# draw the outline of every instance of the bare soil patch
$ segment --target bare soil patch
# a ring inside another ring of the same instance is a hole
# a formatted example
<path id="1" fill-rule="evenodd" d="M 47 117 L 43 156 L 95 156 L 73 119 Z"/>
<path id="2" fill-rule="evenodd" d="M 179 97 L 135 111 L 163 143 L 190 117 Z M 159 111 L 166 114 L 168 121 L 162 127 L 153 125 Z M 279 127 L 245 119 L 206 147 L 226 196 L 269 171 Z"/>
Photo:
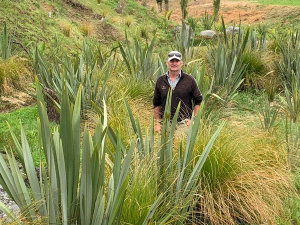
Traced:
<path id="1" fill-rule="evenodd" d="M 15 91 L 9 96 L 1 96 L 0 99 L 0 113 L 6 113 L 11 112 L 20 108 L 27 106 L 33 105 L 36 103 L 36 99 L 34 98 L 30 95 L 24 92 L 20 91 Z"/>
<path id="2" fill-rule="evenodd" d="M 263 5 L 246 1 L 239 1 L 221 0 L 220 15 L 223 15 L 225 23 L 239 23 L 240 19 L 244 23 L 249 23 L 249 24 L 262 22 L 271 19 L 283 23 L 287 22 L 287 18 L 291 18 L 292 17 L 296 18 L 300 16 L 300 7 L 296 6 L 285 6 L 267 5 Z M 213 11 L 213 0 L 193 0 L 189 3 L 188 10 L 188 14 L 195 18 L 199 18 L 203 16 L 206 10 L 211 15 Z M 180 8 L 179 1 L 175 0 L 170 0 L 169 6 L 173 11 L 171 19 L 180 23 L 182 16 Z M 158 11 L 158 8 L 155 0 L 151 0 L 147 3 L 151 7 L 155 7 Z M 161 14 L 163 15 L 163 11 Z"/>

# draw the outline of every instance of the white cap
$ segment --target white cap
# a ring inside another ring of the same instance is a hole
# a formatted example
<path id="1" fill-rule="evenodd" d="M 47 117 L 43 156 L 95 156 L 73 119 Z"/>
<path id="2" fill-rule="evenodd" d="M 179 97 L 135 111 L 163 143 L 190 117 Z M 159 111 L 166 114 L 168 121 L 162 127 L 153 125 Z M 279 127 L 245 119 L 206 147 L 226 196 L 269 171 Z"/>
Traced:
<path id="1" fill-rule="evenodd" d="M 182 54 L 180 52 L 176 51 L 171 51 L 168 55 L 168 61 L 171 61 L 172 59 L 176 59 L 180 61 L 182 60 Z"/>

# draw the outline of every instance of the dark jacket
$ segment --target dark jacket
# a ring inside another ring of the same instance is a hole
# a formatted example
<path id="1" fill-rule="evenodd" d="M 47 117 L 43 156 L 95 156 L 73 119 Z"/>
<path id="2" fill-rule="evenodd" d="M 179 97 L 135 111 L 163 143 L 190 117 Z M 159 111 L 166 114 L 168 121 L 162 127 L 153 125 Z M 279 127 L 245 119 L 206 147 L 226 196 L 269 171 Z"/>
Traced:
<path id="1" fill-rule="evenodd" d="M 187 118 L 191 118 L 193 110 L 193 105 L 200 105 L 203 99 L 202 95 L 199 90 L 198 86 L 195 79 L 192 76 L 182 72 L 181 77 L 175 88 L 172 92 L 171 107 L 171 118 L 173 118 L 180 100 L 181 104 L 178 120 L 179 121 L 183 120 Z M 171 87 L 168 81 L 166 73 L 158 78 L 156 83 L 153 100 L 153 104 L 154 108 L 161 105 L 161 118 L 163 117 L 165 109 L 167 98 L 168 92 Z"/>

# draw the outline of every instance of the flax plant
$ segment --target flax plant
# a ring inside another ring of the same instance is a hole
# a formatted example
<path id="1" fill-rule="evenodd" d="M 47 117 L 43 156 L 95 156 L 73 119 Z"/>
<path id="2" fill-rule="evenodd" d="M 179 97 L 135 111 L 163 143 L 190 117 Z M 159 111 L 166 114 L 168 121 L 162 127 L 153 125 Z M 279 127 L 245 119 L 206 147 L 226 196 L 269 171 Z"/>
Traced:
<path id="1" fill-rule="evenodd" d="M 125 46 L 119 41 L 119 46 L 122 57 L 123 63 L 125 64 L 128 74 L 138 80 L 154 80 L 158 76 L 160 71 L 160 67 L 154 55 L 153 50 L 155 42 L 155 38 L 153 38 L 150 44 L 143 47 L 142 43 L 138 39 L 134 39 L 132 44 L 130 42 L 126 32 L 125 37 L 126 37 Z M 158 61 L 161 61 L 158 56 Z"/>
<path id="2" fill-rule="evenodd" d="M 288 157 L 288 161 L 292 169 L 292 170 L 296 170 L 298 168 L 300 160 L 299 148 L 300 146 L 300 125 L 297 123 L 293 122 L 291 119 L 289 123 L 287 118 L 286 120 L 286 134 L 285 136 L 287 145 Z"/>
<path id="3" fill-rule="evenodd" d="M 300 91 L 299 87 L 300 83 L 300 78 L 293 77 L 292 80 L 291 89 L 288 88 L 286 84 L 284 89 L 285 93 L 285 98 L 286 104 L 290 117 L 293 122 L 296 122 L 300 112 Z"/>
<path id="4" fill-rule="evenodd" d="M 267 46 L 267 29 L 266 25 L 259 24 L 258 31 L 255 29 L 251 28 L 250 30 L 250 34 L 249 39 L 250 47 L 252 50 L 256 50 L 261 49 L 259 50 L 265 51 Z"/>
<path id="5" fill-rule="evenodd" d="M 185 22 L 183 20 L 180 32 L 180 34 L 176 36 L 175 47 L 176 50 L 182 53 L 184 62 L 189 62 L 199 50 L 197 47 L 195 51 L 194 46 L 194 32 L 191 27 L 187 28 L 187 26 Z"/>
<path id="6" fill-rule="evenodd" d="M 195 18 L 188 16 L 187 21 L 188 24 L 194 33 L 196 33 L 197 29 L 197 27 L 199 20 L 198 18 Z"/>
<path id="7" fill-rule="evenodd" d="M 214 85 L 213 90 L 227 103 L 231 101 L 237 95 L 237 91 L 240 86 L 244 80 L 243 75 L 245 69 L 245 65 L 238 61 L 236 55 L 232 62 L 228 56 L 229 52 L 221 42 L 218 42 L 217 48 L 211 47 L 209 54 L 209 60 L 211 68 L 211 76 L 214 81 Z"/>
<path id="8" fill-rule="evenodd" d="M 217 118 L 218 106 L 219 102 L 223 100 L 220 96 L 213 92 L 214 79 L 210 76 L 205 74 L 205 62 L 202 66 L 201 70 L 197 69 L 201 66 L 197 64 L 193 67 L 193 69 L 191 74 L 196 80 L 199 88 L 203 97 L 203 101 L 201 104 L 203 108 L 202 114 L 202 118 L 206 119 L 210 118 L 211 120 L 215 118 Z"/>
<path id="9" fill-rule="evenodd" d="M 38 179 L 28 143 L 24 132 L 21 127 L 21 144 L 15 139 L 16 146 L 19 150 L 19 156 L 22 160 L 29 183 L 27 187 L 21 174 L 14 155 L 7 151 L 8 162 L 4 161 L 2 154 L 0 156 L 0 171 L 1 177 L 0 182 L 5 190 L 20 208 L 25 221 L 33 222 L 41 217 L 43 223 L 56 224 L 120 224 L 123 206 L 128 185 L 130 165 L 135 146 L 135 139 L 131 143 L 128 150 L 122 143 L 119 131 L 116 136 L 116 145 L 114 163 L 109 160 L 106 151 L 106 140 L 111 128 L 108 127 L 107 114 L 105 102 L 103 108 L 103 116 L 98 119 L 93 138 L 85 125 L 82 144 L 80 136 L 80 120 L 81 88 L 78 92 L 75 105 L 70 104 L 66 83 L 64 85 L 61 107 L 61 118 L 60 127 L 55 127 L 53 132 L 51 132 L 45 109 L 45 104 L 40 86 L 37 81 L 37 93 L 39 113 L 39 145 L 41 153 L 43 152 L 46 158 L 46 162 L 40 161 L 40 177 Z M 159 195 L 145 215 L 141 224 L 147 224 L 154 212 L 161 197 Z M 1 202 L 0 208 L 13 220 L 17 217 Z M 112 173 L 107 180 L 110 169 L 107 172 L 106 160 L 110 163 Z"/>
<path id="10" fill-rule="evenodd" d="M 8 31 L 6 22 L 5 21 L 3 31 L 0 37 L 0 40 L 1 54 L 2 59 L 8 59 L 11 55 L 11 51 L 12 43 L 11 36 Z"/>
<path id="11" fill-rule="evenodd" d="M 276 126 L 276 123 L 275 123 L 278 113 L 280 109 L 279 107 L 271 106 L 270 102 L 269 101 L 265 101 L 259 108 L 260 109 L 258 112 L 261 124 L 264 130 L 269 130 L 275 126 Z"/>
<path id="12" fill-rule="evenodd" d="M 282 83 L 286 83 L 288 88 L 290 89 L 292 85 L 292 82 L 293 76 L 300 77 L 300 50 L 299 37 L 298 32 L 294 33 L 295 32 L 292 32 L 291 37 L 288 38 L 288 40 L 283 39 L 281 40 L 280 41 L 278 37 L 275 37 L 276 40 L 280 48 L 283 58 L 283 62 L 275 62 L 280 74 L 282 79 Z"/>
<path id="13" fill-rule="evenodd" d="M 211 30 L 215 20 L 215 17 L 214 16 L 210 16 L 205 9 L 205 13 L 204 15 L 201 19 L 202 27 L 203 25 L 204 30 Z"/>
<path id="14" fill-rule="evenodd" d="M 89 47 L 84 43 L 83 53 L 75 56 L 73 60 L 66 55 L 61 59 L 55 59 L 53 63 L 47 63 L 37 46 L 36 49 L 32 57 L 34 61 L 34 67 L 39 78 L 44 86 L 49 88 L 54 91 L 60 101 L 62 97 L 62 90 L 63 80 L 66 79 L 68 90 L 70 94 L 71 100 L 74 104 L 76 98 L 76 94 L 81 84 L 82 88 L 82 108 L 91 108 L 91 100 L 100 105 L 107 92 L 106 88 L 106 84 L 110 74 L 115 67 L 114 55 L 111 55 L 102 65 L 100 69 L 97 68 L 97 62 L 96 55 L 89 54 L 91 51 Z M 103 83 L 100 89 L 101 82 Z"/>
<path id="15" fill-rule="evenodd" d="M 224 36 L 224 47 L 228 50 L 229 50 L 230 55 L 229 60 L 230 58 L 230 63 L 232 63 L 236 57 L 237 58 L 239 62 L 246 48 L 248 40 L 249 40 L 250 29 L 248 28 L 245 34 L 241 28 L 241 23 L 239 26 L 239 31 L 237 35 L 237 37 L 235 37 L 235 33 L 233 28 L 231 35 L 230 33 L 229 36 L 226 32 L 226 29 L 223 17 L 222 18 L 222 28 Z M 231 38 L 231 43 L 230 41 Z"/>
<path id="16" fill-rule="evenodd" d="M 224 101 L 226 105 L 229 102 L 237 95 L 237 91 L 240 86 L 244 80 L 244 74 L 246 67 L 242 62 L 242 56 L 245 50 L 248 41 L 249 35 L 249 29 L 244 36 L 240 28 L 237 38 L 234 36 L 234 32 L 232 32 L 231 37 L 231 43 L 227 36 L 226 31 L 225 24 L 222 16 L 223 31 L 224 33 L 224 42 L 219 38 L 217 46 L 213 46 L 209 47 L 209 60 L 211 68 L 211 75 L 214 82 L 214 90 Z"/>
<path id="17" fill-rule="evenodd" d="M 141 159 L 150 154 L 157 154 L 158 178 L 158 193 L 163 194 L 173 201 L 173 202 L 168 201 L 168 206 L 164 206 L 170 208 L 167 214 L 163 217 L 162 222 L 168 222 L 173 214 L 179 216 L 178 222 L 186 219 L 191 213 L 190 208 L 194 205 L 193 201 L 196 191 L 200 172 L 216 139 L 224 126 L 223 122 L 211 138 L 196 162 L 192 163 L 193 155 L 193 151 L 199 127 L 202 109 L 195 118 L 194 123 L 191 124 L 188 130 L 186 141 L 181 143 L 179 149 L 179 153 L 177 157 L 177 163 L 175 163 L 174 150 L 174 142 L 173 142 L 180 106 L 178 106 L 175 114 L 172 120 L 170 111 L 171 107 L 171 99 L 172 91 L 169 91 L 162 126 L 162 132 L 160 138 L 157 143 L 157 150 L 155 150 L 154 139 L 154 123 L 152 118 L 151 132 L 149 136 L 147 132 L 144 140 L 143 138 L 138 120 L 134 120 L 132 112 L 125 98 L 125 102 L 129 114 L 134 132 L 137 136 L 139 143 L 138 151 L 140 156 L 144 156 Z M 173 176 L 175 180 L 172 179 Z"/>

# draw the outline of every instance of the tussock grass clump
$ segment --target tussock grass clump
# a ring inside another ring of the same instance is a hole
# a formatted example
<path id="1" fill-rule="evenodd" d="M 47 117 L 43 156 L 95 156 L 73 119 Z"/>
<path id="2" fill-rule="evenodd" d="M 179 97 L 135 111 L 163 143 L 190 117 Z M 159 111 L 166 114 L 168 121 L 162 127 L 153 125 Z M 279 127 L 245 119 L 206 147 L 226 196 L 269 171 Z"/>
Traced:
<path id="1" fill-rule="evenodd" d="M 110 21 L 112 24 L 116 24 L 114 23 L 118 22 L 118 18 L 115 16 L 114 16 L 110 18 Z"/>
<path id="2" fill-rule="evenodd" d="M 65 36 L 70 37 L 71 35 L 72 29 L 72 25 L 71 23 L 67 21 L 64 21 L 60 23 L 60 25 L 62 32 Z"/>
<path id="3" fill-rule="evenodd" d="M 87 37 L 93 35 L 94 31 L 94 27 L 92 23 L 86 21 L 82 23 L 81 26 L 81 31 L 83 35 L 83 36 Z"/>
<path id="4" fill-rule="evenodd" d="M 157 169 L 156 164 L 157 163 L 155 159 L 152 155 L 148 155 L 145 159 L 140 162 L 138 162 L 138 158 L 136 155 L 134 160 L 138 163 L 135 163 L 130 173 L 130 188 L 128 188 L 128 196 L 124 202 L 124 208 L 127 210 L 124 210 L 122 216 L 123 220 L 130 224 L 134 224 L 138 221 L 143 221 L 148 213 L 148 207 L 153 204 L 156 199 L 157 195 L 157 177 L 158 173 Z"/>
<path id="5" fill-rule="evenodd" d="M 289 195 L 293 195 L 295 191 L 287 164 L 287 156 L 282 143 L 277 139 L 271 136 L 266 132 L 255 130 L 248 131 L 241 127 L 228 127 L 222 131 L 215 144 L 209 157 L 203 167 L 201 181 L 199 185 L 199 192 L 200 198 L 195 209 L 194 218 L 198 224 L 234 224 L 238 223 L 245 224 L 276 224 L 276 218 L 282 218 L 284 213 L 284 199 Z M 209 126 L 200 130 L 196 155 L 200 154 L 211 132 Z"/>
<path id="6" fill-rule="evenodd" d="M 267 72 L 266 68 L 262 59 L 261 52 L 257 51 L 247 51 L 242 55 L 242 60 L 243 64 L 247 65 L 245 73 L 246 78 L 245 81 L 244 86 L 249 89 L 250 89 L 256 88 L 261 90 L 262 86 L 261 82 L 263 77 Z"/>
<path id="7" fill-rule="evenodd" d="M 0 60 L 0 94 L 2 95 L 6 95 L 11 94 L 14 90 L 15 89 L 22 89 L 29 80 L 30 80 L 29 73 L 28 69 L 26 68 L 24 60 L 21 59 L 17 57 L 12 57 L 6 60 Z"/>
<path id="8" fill-rule="evenodd" d="M 149 27 L 145 26 L 140 26 L 139 31 L 140 31 L 139 34 L 140 32 L 140 37 L 146 39 L 146 40 L 149 39 L 149 35 L 148 30 L 149 32 Z"/>
<path id="9" fill-rule="evenodd" d="M 278 87 L 278 79 L 277 74 L 273 73 L 276 69 L 274 64 L 275 56 L 272 52 L 268 51 L 269 52 L 262 52 L 258 50 L 255 51 L 249 50 L 243 54 L 242 59 L 242 63 L 247 66 L 245 72 L 245 80 L 242 85 L 242 89 L 254 90 L 254 89 L 271 91 L 270 89 L 270 80 L 273 89 L 272 92 L 277 91 Z"/>
<path id="10" fill-rule="evenodd" d="M 108 16 L 109 12 L 107 10 L 103 10 L 101 16 L 102 14 L 102 18 L 106 18 Z"/>
<path id="11" fill-rule="evenodd" d="M 149 84 L 149 82 L 146 82 L 142 83 L 135 79 L 131 79 L 129 82 L 129 79 L 124 79 L 122 83 L 123 83 L 124 87 L 126 87 L 124 90 L 124 92 L 129 98 L 134 99 L 141 98 L 145 101 L 151 102 L 153 95 L 153 89 L 154 89 L 153 85 Z"/>
<path id="12" fill-rule="evenodd" d="M 125 26 L 129 27 L 133 24 L 134 20 L 132 16 L 131 15 L 127 15 L 129 16 L 126 16 L 124 22 Z"/>

